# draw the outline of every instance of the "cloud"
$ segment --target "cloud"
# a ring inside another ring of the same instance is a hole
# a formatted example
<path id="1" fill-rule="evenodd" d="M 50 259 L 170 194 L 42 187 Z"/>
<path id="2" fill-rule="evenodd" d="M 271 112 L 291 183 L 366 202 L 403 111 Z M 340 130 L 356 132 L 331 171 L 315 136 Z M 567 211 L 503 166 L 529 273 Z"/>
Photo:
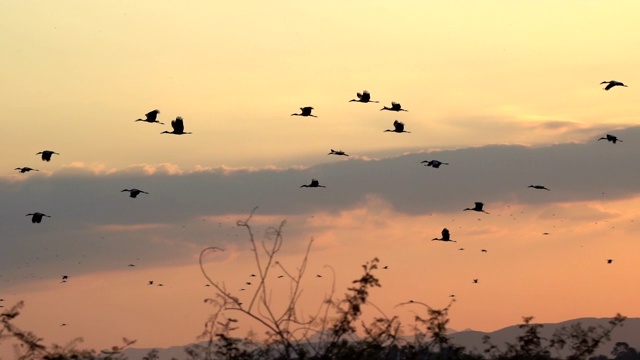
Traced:
<path id="1" fill-rule="evenodd" d="M 295 244 L 290 251 L 303 251 L 309 239 L 316 236 L 318 246 L 330 246 L 338 240 L 338 232 L 348 231 L 354 235 L 366 224 L 367 229 L 379 229 L 380 242 L 391 233 L 412 227 L 410 221 L 426 222 L 434 213 L 454 219 L 485 219 L 461 210 L 478 201 L 485 202 L 485 209 L 497 218 L 515 218 L 526 208 L 546 208 L 538 219 L 548 219 L 551 212 L 568 221 L 602 221 L 615 219 L 620 211 L 602 205 L 637 196 L 640 192 L 640 175 L 631 164 L 637 163 L 640 150 L 640 127 L 633 127 L 614 132 L 625 142 L 613 144 L 593 139 L 584 143 L 567 143 L 543 146 L 495 145 L 432 151 L 404 151 L 397 155 L 368 159 L 352 158 L 305 167 L 232 168 L 227 166 L 186 170 L 172 164 L 136 165 L 123 169 L 111 169 L 103 166 L 77 163 L 49 176 L 29 176 L 18 182 L 6 177 L 1 180 L 0 202 L 11 205 L 0 208 L 0 236 L 4 249 L 0 256 L 1 270 L 11 271 L 25 263 L 37 267 L 42 275 L 62 258 L 72 266 L 87 257 L 100 255 L 98 259 L 82 266 L 83 271 L 110 269 L 138 258 L 148 262 L 190 262 L 201 247 L 216 246 L 241 251 L 248 248 L 246 229 L 237 226 L 237 220 L 244 220 L 255 206 L 260 206 L 252 219 L 257 240 L 263 240 L 266 229 L 288 219 L 287 235 Z M 25 213 L 39 211 L 52 215 L 40 224 L 31 224 Z M 581 130 L 580 126 L 562 123 L 537 124 L 541 128 Z M 416 231 L 421 236 L 437 237 L 444 224 Z M 131 186 L 150 192 L 134 199 L 120 191 Z M 450 163 L 438 169 L 424 166 L 419 162 L 426 159 L 436 159 Z M 500 230 L 478 223 L 474 233 L 500 234 Z M 315 177 L 327 188 L 299 188 Z M 533 184 L 547 185 L 551 192 L 527 188 Z"/>

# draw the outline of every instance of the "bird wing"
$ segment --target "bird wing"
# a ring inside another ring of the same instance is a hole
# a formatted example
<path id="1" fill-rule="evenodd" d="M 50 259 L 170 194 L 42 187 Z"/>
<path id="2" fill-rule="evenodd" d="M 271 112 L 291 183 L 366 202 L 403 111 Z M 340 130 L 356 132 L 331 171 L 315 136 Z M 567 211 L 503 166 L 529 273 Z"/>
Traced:
<path id="1" fill-rule="evenodd" d="M 176 119 L 171 122 L 172 127 L 176 133 L 177 132 L 180 133 L 184 131 L 184 127 L 183 120 L 181 117 L 177 117 Z"/>
<path id="2" fill-rule="evenodd" d="M 150 111 L 149 113 L 145 114 L 147 122 L 148 121 L 156 121 L 157 116 L 159 112 L 159 110 L 155 109 L 157 110 Z"/>

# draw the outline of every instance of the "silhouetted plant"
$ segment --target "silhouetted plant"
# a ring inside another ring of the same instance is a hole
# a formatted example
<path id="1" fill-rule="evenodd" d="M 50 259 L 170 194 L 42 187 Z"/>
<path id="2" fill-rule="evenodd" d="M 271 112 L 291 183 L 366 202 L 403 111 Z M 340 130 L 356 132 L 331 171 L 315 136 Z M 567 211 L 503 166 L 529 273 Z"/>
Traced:
<path id="1" fill-rule="evenodd" d="M 49 348 L 42 344 L 43 339 L 29 331 L 24 331 L 13 324 L 14 319 L 19 316 L 21 310 L 24 306 L 24 302 L 20 301 L 14 306 L 0 314 L 0 342 L 7 339 L 17 340 L 18 343 L 14 345 L 15 354 L 17 359 L 22 360 L 40 359 L 43 360 L 65 360 L 69 359 L 82 360 L 87 360 L 100 359 L 111 360 L 124 359 L 122 351 L 137 341 L 123 338 L 123 346 L 114 346 L 110 352 L 104 350 L 100 353 L 94 350 L 84 350 L 76 348 L 78 344 L 82 342 L 82 338 L 76 338 L 63 346 L 56 344 L 52 344 Z"/>
<path id="2" fill-rule="evenodd" d="M 626 318 L 620 314 L 618 314 L 609 321 L 606 327 L 601 325 L 584 328 L 579 322 L 568 327 L 563 327 L 555 331 L 551 340 L 551 346 L 561 350 L 566 347 L 570 347 L 571 353 L 566 359 L 571 360 L 585 359 L 593 354 L 602 343 L 610 340 L 612 331 L 619 326 L 621 326 Z"/>

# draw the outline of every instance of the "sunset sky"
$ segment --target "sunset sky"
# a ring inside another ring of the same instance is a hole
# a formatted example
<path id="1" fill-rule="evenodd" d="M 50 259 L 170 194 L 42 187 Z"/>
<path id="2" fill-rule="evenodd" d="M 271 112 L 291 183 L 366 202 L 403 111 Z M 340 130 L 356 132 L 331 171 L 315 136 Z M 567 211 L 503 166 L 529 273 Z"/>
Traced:
<path id="1" fill-rule="evenodd" d="M 361 273 L 361 265 L 377 256 L 388 269 L 376 271 L 383 287 L 372 291 L 370 300 L 388 315 L 399 315 L 410 326 L 413 309 L 393 307 L 410 299 L 443 308 L 454 293 L 451 328 L 490 331 L 513 324 L 530 315 L 540 322 L 557 322 L 578 317 L 638 316 L 640 234 L 640 128 L 637 119 L 640 112 L 640 49 L 637 45 L 639 3 L 634 1 L 432 1 L 242 1 L 25 1 L 0 1 L 0 107 L 4 126 L 0 151 L 0 293 L 5 309 L 23 299 L 27 305 L 16 323 L 51 342 L 65 343 L 81 335 L 85 346 L 99 349 L 119 344 L 122 337 L 138 340 L 137 347 L 164 347 L 194 342 L 212 309 L 202 301 L 214 295 L 197 266 L 200 250 L 211 245 L 226 250 L 207 257 L 207 270 L 238 297 L 249 296 L 251 289 L 239 292 L 256 268 L 245 229 L 235 226 L 258 206 L 251 223 L 259 241 L 269 227 L 286 220 L 280 263 L 295 272 L 309 241 L 313 239 L 300 310 L 312 315 L 331 288 L 334 270 L 338 298 Z M 160 135 L 178 115 L 192 135 Z M 290 288 L 273 268 L 269 283 L 276 299 Z M 243 318 L 238 336 L 266 330 Z M 160 125 L 133 121 L 158 108 Z M 457 243 L 431 241 L 446 226 Z M 35 225 L 24 215 L 38 211 L 52 216 Z M 348 102 L 365 89 L 377 103 Z M 604 80 L 620 80 L 629 86 L 602 91 Z M 379 111 L 393 101 L 401 103 L 407 112 Z M 289 116 L 310 105 L 317 118 Z M 389 133 L 395 119 L 405 123 L 406 134 Z M 419 163 L 434 158 L 450 164 L 435 169 Z M 133 200 L 120 190 L 132 188 L 148 191 Z M 36 153 L 47 149 L 59 152 L 44 163 Z M 482 201 L 488 214 L 462 210 Z M 325 188 L 299 188 L 316 177 Z M 606 134 L 616 134 L 623 142 L 596 141 Z M 327 155 L 331 149 L 346 151 L 349 157 Z M 13 169 L 25 166 L 40 170 L 23 174 Z M 552 191 L 531 189 L 527 185 L 544 185 Z"/>

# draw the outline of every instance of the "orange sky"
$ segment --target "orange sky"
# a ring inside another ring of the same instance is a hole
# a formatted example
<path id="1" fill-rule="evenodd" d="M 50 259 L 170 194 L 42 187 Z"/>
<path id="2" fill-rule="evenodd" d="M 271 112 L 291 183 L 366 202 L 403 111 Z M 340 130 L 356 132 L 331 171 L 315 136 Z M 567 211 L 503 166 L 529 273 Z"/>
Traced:
<path id="1" fill-rule="evenodd" d="M 255 270 L 244 232 L 234 225 L 259 204 L 253 223 L 261 236 L 265 228 L 287 220 L 281 262 L 295 268 L 309 239 L 314 239 L 301 307 L 311 313 L 331 287 L 329 266 L 335 269 L 338 295 L 360 274 L 360 265 L 376 256 L 390 269 L 378 271 L 383 288 L 372 291 L 372 301 L 388 313 L 396 312 L 409 322 L 411 313 L 393 306 L 413 298 L 439 308 L 455 293 L 451 324 L 454 329 L 492 330 L 519 322 L 523 315 L 550 322 L 585 316 L 639 315 L 635 306 L 640 292 L 630 285 L 636 278 L 638 178 L 628 164 L 638 163 L 636 69 L 640 51 L 634 44 L 640 3 L 632 2 L 412 2 L 248 2 L 227 4 L 199 1 L 111 1 L 102 3 L 21 1 L 0 3 L 0 36 L 3 46 L 0 104 L 5 121 L 0 160 L 0 246 L 0 295 L 6 308 L 22 299 L 27 305 L 17 324 L 59 344 L 81 335 L 88 347 L 102 348 L 119 343 L 121 336 L 137 339 L 140 347 L 167 346 L 193 342 L 211 310 L 202 301 L 212 293 L 196 267 L 199 250 L 210 245 L 226 248 L 208 264 L 230 288 L 239 288 Z M 177 115 L 184 117 L 188 136 L 159 135 Z M 165 125 L 133 122 L 156 107 Z M 434 157 L 452 163 L 439 169 L 423 167 L 418 161 Z M 396 119 L 404 122 L 410 134 L 383 133 Z M 34 226 L 24 215 L 38 210 L 53 215 Z M 475 201 L 484 201 L 489 215 L 461 211 Z M 456 244 L 429 241 L 447 226 Z M 629 87 L 602 91 L 601 80 L 623 80 Z M 313 106 L 317 118 L 291 117 L 301 106 Z M 135 186 L 150 193 L 133 200 L 119 190 Z M 594 140 L 607 133 L 617 133 L 624 141 L 615 145 Z M 367 88 L 376 104 L 348 102 Z M 34 153 L 47 149 L 61 153 L 44 163 Z M 409 112 L 378 111 L 397 100 Z M 299 189 L 316 177 L 326 189 Z M 18 175 L 14 167 L 36 167 L 40 172 Z M 330 149 L 344 149 L 351 157 L 326 156 Z M 532 183 L 550 186 L 550 193 L 526 188 Z M 145 284 L 152 279 L 166 284 L 161 288 Z M 274 281 L 274 295 L 287 287 Z M 263 330 L 247 321 L 241 329 Z M 71 275 L 69 283 L 59 283 L 62 273 Z"/>

